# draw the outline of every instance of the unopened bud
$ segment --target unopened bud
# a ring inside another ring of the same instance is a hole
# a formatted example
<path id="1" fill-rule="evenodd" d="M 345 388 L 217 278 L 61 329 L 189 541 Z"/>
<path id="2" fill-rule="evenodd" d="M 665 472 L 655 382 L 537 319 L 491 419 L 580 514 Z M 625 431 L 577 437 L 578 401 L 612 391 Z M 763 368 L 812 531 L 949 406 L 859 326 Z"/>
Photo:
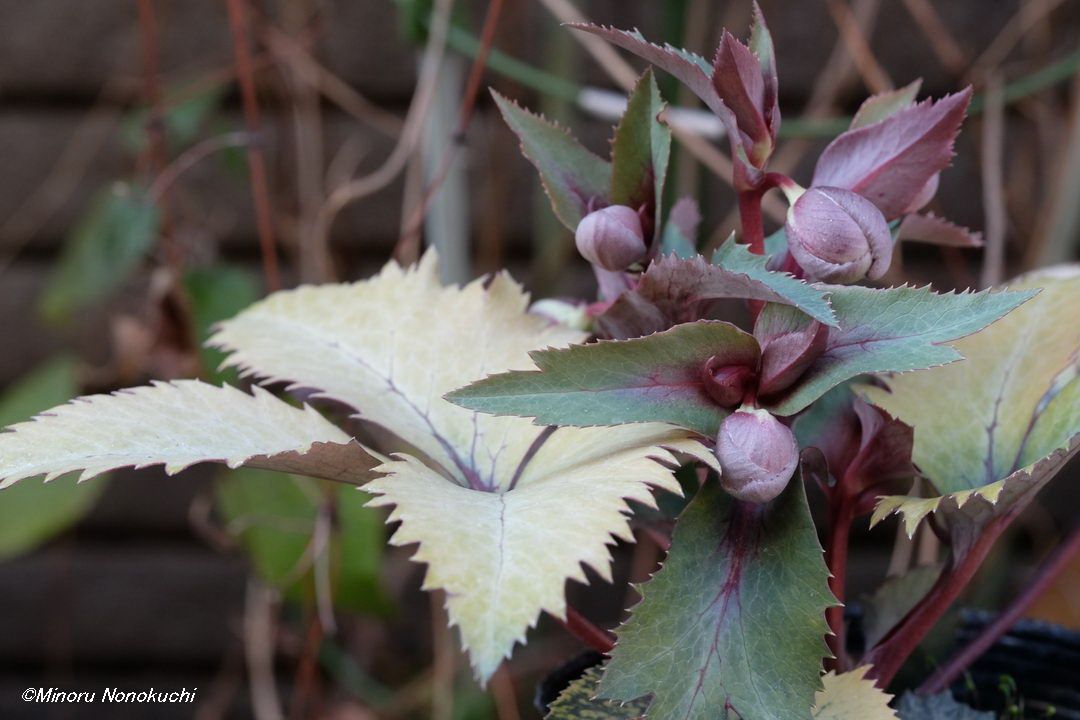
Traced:
<path id="1" fill-rule="evenodd" d="M 623 271 L 636 262 L 643 260 L 647 252 L 641 220 L 637 212 L 628 206 L 614 205 L 590 213 L 584 217 L 578 225 L 575 234 L 575 242 L 580 253 L 591 263 L 601 268 L 612 271 Z"/>
<path id="2" fill-rule="evenodd" d="M 761 348 L 761 365 L 758 389 L 758 395 L 762 397 L 773 395 L 789 387 L 799 379 L 812 362 L 824 352 L 828 338 L 828 327 L 796 310 L 783 306 L 771 306 L 760 314 L 754 328 L 754 334 Z"/>
<path id="3" fill-rule="evenodd" d="M 732 407 L 741 404 L 744 396 L 754 381 L 756 374 L 754 368 L 744 365 L 722 365 L 714 355 L 701 367 L 701 379 L 703 387 L 711 399 L 719 405 L 725 407 Z"/>
<path id="4" fill-rule="evenodd" d="M 810 279 L 843 284 L 854 283 L 866 277 L 873 279 L 881 277 L 888 270 L 892 253 L 892 236 L 884 217 L 875 205 L 857 193 L 845 189 L 828 187 L 813 187 L 802 194 L 789 210 L 785 227 L 791 253 Z"/>
<path id="5" fill-rule="evenodd" d="M 722 422 L 717 438 L 715 452 L 721 467 L 720 483 L 726 491 L 739 500 L 757 503 L 767 502 L 778 496 L 785 488 L 793 475 L 799 460 L 798 445 L 791 430 L 763 409 L 744 408 L 732 413 Z"/>

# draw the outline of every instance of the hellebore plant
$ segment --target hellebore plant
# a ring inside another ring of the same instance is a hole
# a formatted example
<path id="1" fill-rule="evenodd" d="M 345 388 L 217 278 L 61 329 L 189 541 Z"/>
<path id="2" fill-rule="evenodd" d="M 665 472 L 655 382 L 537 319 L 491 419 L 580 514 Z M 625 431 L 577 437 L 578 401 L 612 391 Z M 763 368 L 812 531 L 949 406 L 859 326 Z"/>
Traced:
<path id="1" fill-rule="evenodd" d="M 583 148 L 569 134 L 496 94 L 495 101 L 539 173 L 555 211 L 598 276 L 599 298 L 581 308 L 544 300 L 530 313 L 525 292 L 504 273 L 460 288 L 441 286 L 431 251 L 412 269 L 391 263 L 369 281 L 280 291 L 220 325 L 210 343 L 255 384 L 251 392 L 184 380 L 74 400 L 0 434 L 2 484 L 82 470 L 81 480 L 116 467 L 163 464 L 170 474 L 204 460 L 265 468 L 361 485 L 397 526 L 391 543 L 418 546 L 413 559 L 427 566 L 425 589 L 440 589 L 480 683 L 485 682 L 546 611 L 610 658 L 572 685 L 552 707 L 551 717 L 743 718 L 895 718 L 883 689 L 972 576 L 1002 530 L 1077 449 L 1080 333 L 1075 322 L 1080 272 L 1063 266 L 1016 279 L 1005 288 L 942 295 L 926 287 L 870 288 L 852 283 L 883 278 L 901 238 L 974 247 L 978 235 L 923 213 L 950 159 L 971 91 L 916 103 L 917 84 L 867 99 L 851 124 L 821 155 L 808 189 L 768 169 L 780 124 L 773 42 L 757 9 L 748 46 L 725 32 L 713 64 L 689 52 L 650 44 L 635 32 L 580 26 L 678 77 L 724 122 L 730 144 L 743 231 L 706 258 L 696 248 L 698 209 L 691 198 L 663 207 L 671 138 L 656 83 L 648 70 L 631 94 L 607 161 Z M 874 522 L 897 512 L 910 535 L 929 516 L 950 554 L 929 593 L 889 621 L 859 659 L 844 644 L 845 567 L 853 520 L 872 512 Z M 633 540 L 631 521 L 647 525 L 658 517 L 654 491 L 693 496 L 678 517 L 666 561 L 613 641 L 566 605 L 565 581 L 587 582 L 585 566 L 610 582 L 612 542 Z M 342 404 L 380 432 L 354 437 L 308 405 L 279 399 L 260 384 Z M 791 203 L 784 229 L 765 238 L 761 197 L 776 187 Z M 746 300 L 753 323 L 746 328 L 715 318 L 716 300 Z M 807 484 L 825 497 L 825 556 L 807 501 Z M 906 496 L 918 478 L 930 497 Z"/>

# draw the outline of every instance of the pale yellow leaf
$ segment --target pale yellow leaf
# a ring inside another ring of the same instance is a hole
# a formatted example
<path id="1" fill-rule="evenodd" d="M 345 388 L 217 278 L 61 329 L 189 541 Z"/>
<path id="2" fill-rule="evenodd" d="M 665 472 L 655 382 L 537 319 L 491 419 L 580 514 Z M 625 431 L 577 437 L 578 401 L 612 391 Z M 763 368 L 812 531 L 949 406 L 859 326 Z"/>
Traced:
<path id="1" fill-rule="evenodd" d="M 872 521 L 876 522 L 895 511 L 904 515 L 907 531 L 912 533 L 924 516 L 937 511 L 946 496 L 950 506 L 959 509 L 974 501 L 994 505 L 1015 495 L 1004 491 L 1013 478 L 1039 483 L 1048 478 L 1026 471 L 1055 451 L 1066 450 L 1080 428 L 1080 379 L 1076 378 L 1080 349 L 1080 324 L 1075 320 L 1080 303 L 1080 266 L 1064 266 L 1027 274 L 1007 284 L 1010 290 L 1041 288 L 1040 294 L 978 333 L 952 344 L 966 358 L 962 362 L 887 378 L 888 390 L 875 387 L 861 388 L 861 395 L 915 428 L 914 461 L 942 496 L 930 498 L 888 497 L 880 501 Z"/>
<path id="2" fill-rule="evenodd" d="M 584 334 L 527 313 L 528 295 L 505 274 L 459 287 L 440 285 L 431 252 L 415 268 L 403 269 L 391 262 L 373 279 L 348 285 L 309 287 L 276 294 L 222 325 L 211 341 L 231 354 L 227 362 L 258 378 L 287 381 L 356 408 L 360 417 L 384 428 L 406 442 L 409 450 L 377 468 L 387 474 L 365 486 L 377 505 L 394 505 L 391 520 L 401 523 L 391 541 L 398 545 L 420 543 L 414 559 L 428 565 L 424 588 L 445 588 L 450 622 L 458 627 L 478 677 L 485 682 L 544 610 L 564 617 L 566 580 L 585 581 L 584 564 L 609 579 L 613 537 L 630 541 L 628 498 L 650 505 L 652 486 L 679 492 L 668 465 L 676 462 L 670 450 L 711 461 L 711 453 L 685 431 L 668 426 L 643 424 L 617 428 L 560 428 L 552 433 L 524 418 L 481 415 L 443 400 L 445 394 L 485 376 L 512 369 L 533 369 L 529 350 L 584 341 Z"/>
<path id="3" fill-rule="evenodd" d="M 842 674 L 830 672 L 823 677 L 823 689 L 816 694 L 812 715 L 815 720 L 895 720 L 898 716 L 888 705 L 892 696 L 877 688 L 872 680 L 864 678 L 871 666 L 866 665 Z"/>
<path id="4" fill-rule="evenodd" d="M 354 407 L 362 418 L 386 428 L 439 465 L 463 485 L 491 482 L 521 455 L 541 428 L 510 432 L 522 424 L 514 418 L 479 415 L 442 400 L 442 395 L 491 373 L 533 367 L 527 351 L 548 346 L 561 346 L 584 340 L 585 334 L 526 313 L 529 296 L 506 274 L 497 274 L 487 287 L 481 279 L 463 287 L 440 285 L 434 252 L 428 252 L 417 266 L 405 269 L 391 261 L 375 278 L 351 284 L 308 286 L 274 294 L 221 325 L 209 342 L 229 353 L 226 363 L 263 380 L 286 381 Z"/>
<path id="5" fill-rule="evenodd" d="M 48 480 L 79 469 L 84 480 L 111 469 L 163 464 L 169 475 L 198 462 L 217 461 L 234 468 L 242 465 L 313 475 L 357 484 L 367 479 L 374 461 L 352 438 L 309 407 L 295 408 L 257 387 L 253 396 L 229 386 L 218 387 L 190 379 L 123 390 L 113 394 L 81 397 L 0 432 L 0 487 L 6 487 L 22 479 L 43 475 Z"/>

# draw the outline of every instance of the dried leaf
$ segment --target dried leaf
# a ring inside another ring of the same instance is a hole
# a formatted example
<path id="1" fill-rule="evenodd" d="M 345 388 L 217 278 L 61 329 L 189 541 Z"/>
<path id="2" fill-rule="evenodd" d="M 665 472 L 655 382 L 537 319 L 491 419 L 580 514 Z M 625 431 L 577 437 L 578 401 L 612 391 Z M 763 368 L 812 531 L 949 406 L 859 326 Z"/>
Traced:
<path id="1" fill-rule="evenodd" d="M 814 707 L 812 713 L 814 720 L 896 720 L 896 714 L 888 705 L 892 696 L 877 688 L 872 680 L 865 677 L 871 666 L 866 665 L 838 675 L 834 670 L 822 677 L 824 687 L 816 694 Z"/>

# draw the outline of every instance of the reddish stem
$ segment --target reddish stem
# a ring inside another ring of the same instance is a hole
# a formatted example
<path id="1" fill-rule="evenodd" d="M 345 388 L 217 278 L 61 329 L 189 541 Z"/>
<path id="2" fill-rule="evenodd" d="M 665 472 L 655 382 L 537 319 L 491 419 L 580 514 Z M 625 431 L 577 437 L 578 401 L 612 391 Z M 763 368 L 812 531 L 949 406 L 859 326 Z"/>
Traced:
<path id="1" fill-rule="evenodd" d="M 1036 600 L 1045 593 L 1080 550 L 1080 526 L 1077 526 L 1038 569 L 1023 591 L 1004 612 L 984 628 L 980 635 L 933 673 L 918 689 L 919 694 L 935 694 L 943 691 L 953 684 L 960 675 L 985 652 L 1020 619 Z"/>
<path id="2" fill-rule="evenodd" d="M 832 593 L 841 604 L 826 609 L 826 617 L 831 633 L 827 640 L 830 649 L 835 657 L 830 661 L 826 660 L 827 669 L 835 669 L 842 671 L 848 669 L 846 650 L 846 630 L 844 620 L 844 609 L 846 581 L 846 569 L 850 531 L 855 515 L 854 501 L 840 488 L 836 488 L 836 500 L 830 504 L 829 521 L 829 536 L 826 551 L 826 560 L 830 573 L 829 586 Z"/>
<path id="3" fill-rule="evenodd" d="M 568 606 L 566 614 L 566 620 L 561 622 L 565 629 L 576 637 L 589 647 L 601 653 L 608 654 L 614 647 L 614 640 L 611 634 L 595 625 L 573 608 Z"/>
<path id="4" fill-rule="evenodd" d="M 933 587 L 905 617 L 866 655 L 865 662 L 874 665 L 866 676 L 876 680 L 878 687 L 885 688 L 928 633 L 952 605 L 970 581 L 999 536 L 1012 519 L 1010 515 L 1005 515 L 990 522 L 957 565 L 955 557 L 944 570 Z"/>
<path id="5" fill-rule="evenodd" d="M 265 160 L 261 145 L 254 141 L 248 145 L 246 152 L 264 272 L 268 289 L 274 291 L 280 288 L 280 282 Z M 246 130 L 251 137 L 259 137 L 260 118 L 254 80 L 254 71 L 248 31 L 247 0 L 227 0 L 227 4 L 234 51 L 237 78 L 241 94 Z"/>
<path id="6" fill-rule="evenodd" d="M 761 202 L 765 189 L 757 188 L 740 192 L 738 196 L 738 203 L 743 243 L 747 244 L 751 252 L 758 255 L 764 255 L 764 230 L 761 206 Z"/>

